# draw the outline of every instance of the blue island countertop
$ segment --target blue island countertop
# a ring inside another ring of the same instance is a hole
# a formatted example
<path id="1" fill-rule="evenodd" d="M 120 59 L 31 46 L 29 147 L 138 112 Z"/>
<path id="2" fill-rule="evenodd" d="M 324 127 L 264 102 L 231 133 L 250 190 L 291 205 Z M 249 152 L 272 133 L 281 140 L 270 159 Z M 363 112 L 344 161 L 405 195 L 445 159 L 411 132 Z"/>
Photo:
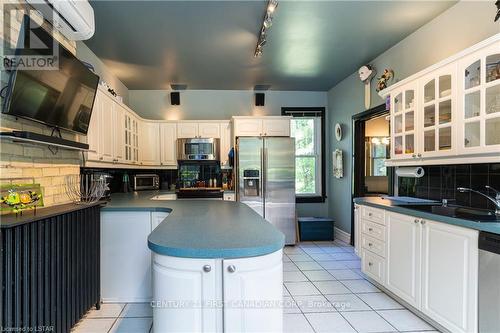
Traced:
<path id="1" fill-rule="evenodd" d="M 111 211 L 139 211 L 168 212 L 168 217 L 148 236 L 148 246 L 153 252 L 163 255 L 191 258 L 219 258 L 223 259 L 253 257 L 269 254 L 284 248 L 284 235 L 247 205 L 232 201 L 196 200 L 174 200 L 156 201 L 150 200 L 153 196 L 166 193 L 161 191 L 142 191 L 144 192 L 121 193 L 113 194 L 109 203 L 102 208 L 102 212 Z"/>
<path id="2" fill-rule="evenodd" d="M 401 200 L 392 200 L 391 198 L 379 197 L 361 197 L 353 199 L 355 204 L 366 205 L 391 211 L 420 218 L 432 220 L 458 226 L 481 231 L 485 231 L 497 234 L 500 234 L 500 223 L 494 222 L 479 222 L 458 218 L 445 216 L 422 211 L 404 207 L 405 205 L 412 204 L 418 204 L 418 202 Z M 419 203 L 425 203 L 424 201 Z"/>

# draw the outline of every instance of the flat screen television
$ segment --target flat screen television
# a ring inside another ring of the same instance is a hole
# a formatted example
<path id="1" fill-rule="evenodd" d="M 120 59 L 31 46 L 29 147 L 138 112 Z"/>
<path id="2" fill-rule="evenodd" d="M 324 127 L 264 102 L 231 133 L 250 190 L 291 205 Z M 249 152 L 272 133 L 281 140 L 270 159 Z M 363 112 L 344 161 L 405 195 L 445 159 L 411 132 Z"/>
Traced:
<path id="1" fill-rule="evenodd" d="M 54 49 L 58 50 L 58 70 L 40 70 L 26 69 L 19 66 L 11 71 L 7 93 L 4 104 L 3 112 L 10 115 L 30 119 L 45 124 L 49 126 L 83 134 L 87 134 L 98 84 L 100 78 L 90 70 L 60 43 Z M 47 45 L 58 43 L 51 35 L 41 28 L 38 28 L 37 35 Z M 37 50 L 18 46 L 16 55 L 37 55 Z M 21 30 L 19 40 L 24 40 L 28 32 L 29 17 L 26 15 Z"/>

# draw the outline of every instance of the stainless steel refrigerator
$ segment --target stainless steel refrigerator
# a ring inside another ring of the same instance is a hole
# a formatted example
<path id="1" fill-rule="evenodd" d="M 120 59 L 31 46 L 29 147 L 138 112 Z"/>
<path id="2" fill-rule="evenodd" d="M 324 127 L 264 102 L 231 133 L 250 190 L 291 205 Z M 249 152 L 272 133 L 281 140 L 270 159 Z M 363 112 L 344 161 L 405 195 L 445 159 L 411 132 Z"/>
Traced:
<path id="1" fill-rule="evenodd" d="M 241 137 L 237 139 L 236 154 L 236 161 L 238 177 L 237 200 L 246 204 L 285 234 L 285 244 L 296 244 L 295 181 L 295 143 L 292 138 L 280 137 Z"/>

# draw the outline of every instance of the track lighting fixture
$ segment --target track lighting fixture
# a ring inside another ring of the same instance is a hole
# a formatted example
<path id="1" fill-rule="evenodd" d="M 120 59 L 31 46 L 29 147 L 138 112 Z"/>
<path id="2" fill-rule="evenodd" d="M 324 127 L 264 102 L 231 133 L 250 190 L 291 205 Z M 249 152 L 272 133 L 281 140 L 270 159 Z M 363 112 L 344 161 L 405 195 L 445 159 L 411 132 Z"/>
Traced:
<path id="1" fill-rule="evenodd" d="M 260 57 L 263 52 L 263 48 L 266 43 L 266 33 L 268 29 L 272 26 L 273 15 L 278 5 L 278 0 L 269 0 L 266 9 L 263 19 L 259 36 L 255 50 L 254 55 L 256 57 Z"/>

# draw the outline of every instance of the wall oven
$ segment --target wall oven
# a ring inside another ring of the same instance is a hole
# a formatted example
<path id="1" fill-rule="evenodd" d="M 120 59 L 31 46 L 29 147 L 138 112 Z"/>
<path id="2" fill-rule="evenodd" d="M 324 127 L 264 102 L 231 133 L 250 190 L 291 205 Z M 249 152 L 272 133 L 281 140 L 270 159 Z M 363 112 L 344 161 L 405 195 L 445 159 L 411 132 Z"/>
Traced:
<path id="1" fill-rule="evenodd" d="M 178 160 L 219 160 L 219 152 L 220 146 L 219 139 L 215 138 L 185 138 L 183 139 L 178 139 L 177 142 Z"/>
<path id="2" fill-rule="evenodd" d="M 147 190 L 158 190 L 159 188 L 159 176 L 155 174 L 137 174 L 133 176 L 133 187 L 134 191 Z"/>

